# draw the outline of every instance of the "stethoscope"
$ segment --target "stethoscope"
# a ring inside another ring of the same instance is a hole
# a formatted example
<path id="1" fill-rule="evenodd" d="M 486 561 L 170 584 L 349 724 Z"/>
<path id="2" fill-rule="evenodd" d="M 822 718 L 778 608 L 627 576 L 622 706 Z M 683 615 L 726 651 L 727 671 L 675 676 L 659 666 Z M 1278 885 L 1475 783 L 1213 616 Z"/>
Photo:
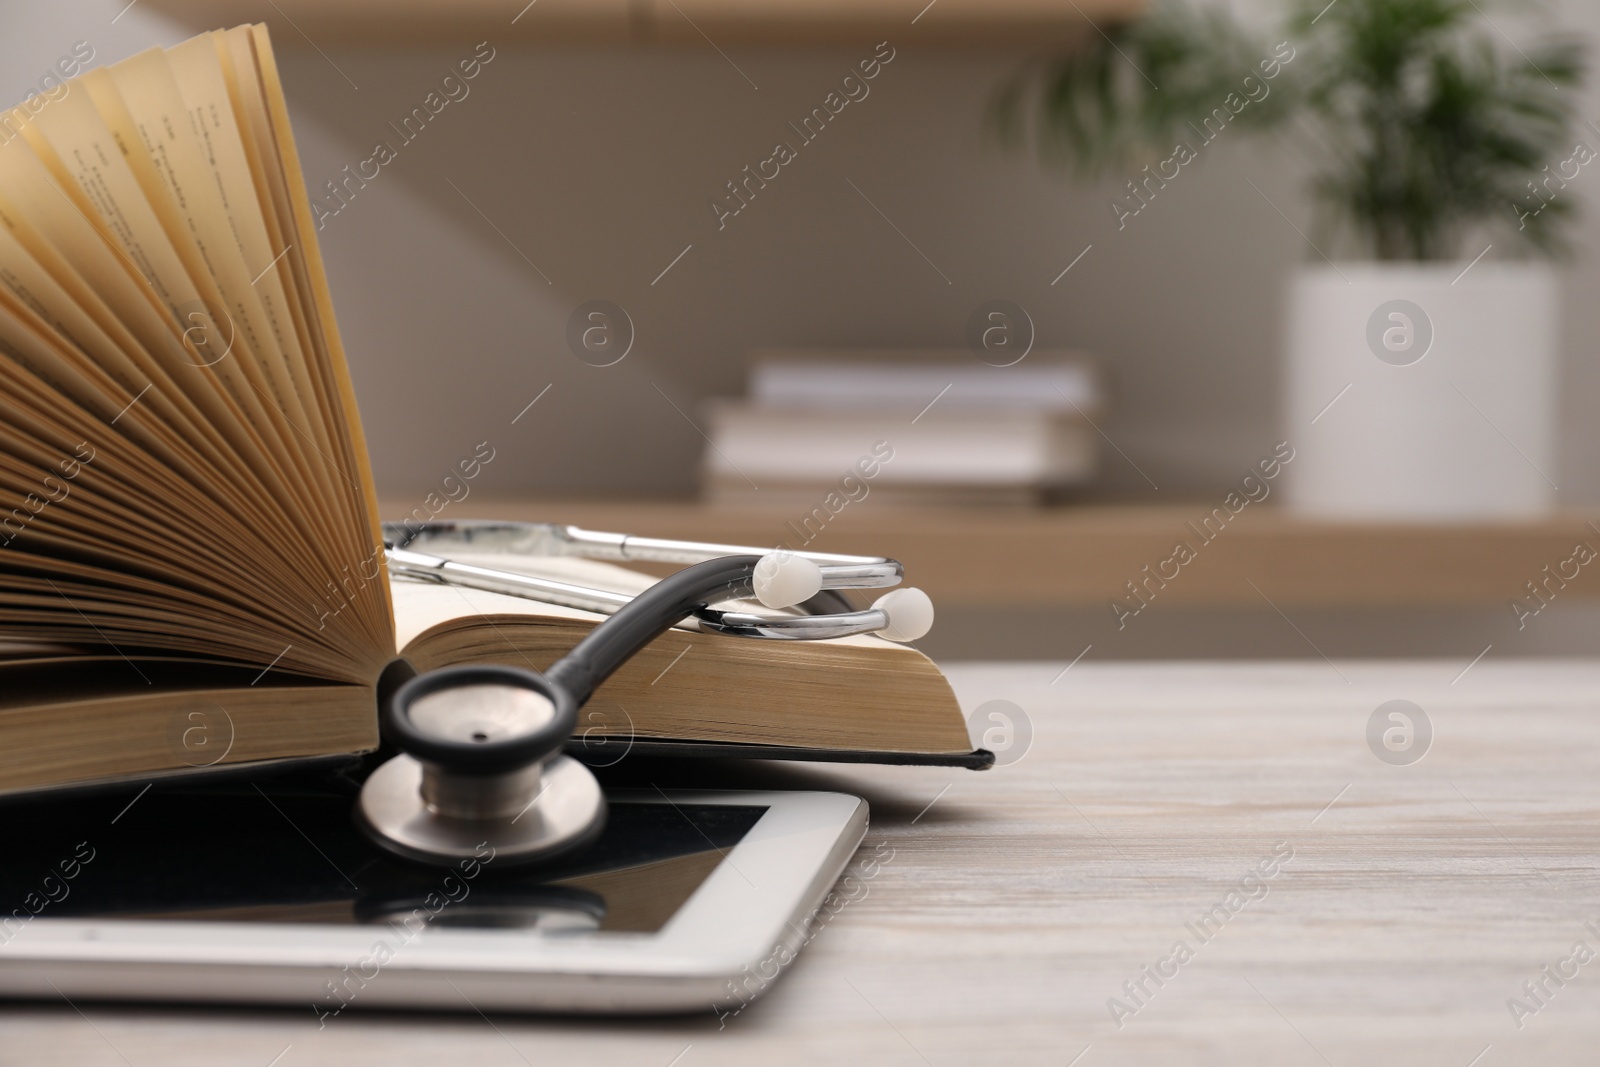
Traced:
<path id="1" fill-rule="evenodd" d="M 360 791 L 356 820 L 381 847 L 422 863 L 448 864 L 492 854 L 498 864 L 553 862 L 585 849 L 603 830 L 606 807 L 602 789 L 590 769 L 561 751 L 576 727 L 578 712 L 602 682 L 661 633 L 685 622 L 713 633 L 759 639 L 809 640 L 873 633 L 894 641 L 913 642 L 931 629 L 934 611 L 927 595 L 914 588 L 894 589 L 863 611 L 778 615 L 722 610 L 713 605 L 753 597 L 769 609 L 850 607 L 835 591 L 850 588 L 884 588 L 899 584 L 904 568 L 890 559 L 644 538 L 545 524 L 457 522 L 383 525 L 390 575 L 496 592 L 610 615 L 544 674 L 506 666 L 458 666 L 429 671 L 403 683 L 381 703 L 382 735 L 402 752 L 373 770 Z M 690 564 L 635 596 L 477 566 L 417 549 Z"/>

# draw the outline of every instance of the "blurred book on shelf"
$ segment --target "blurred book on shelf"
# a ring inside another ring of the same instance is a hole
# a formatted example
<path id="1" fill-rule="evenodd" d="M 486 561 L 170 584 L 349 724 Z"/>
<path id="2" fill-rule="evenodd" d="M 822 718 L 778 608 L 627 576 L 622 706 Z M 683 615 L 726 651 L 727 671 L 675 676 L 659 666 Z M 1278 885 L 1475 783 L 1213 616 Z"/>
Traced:
<path id="1" fill-rule="evenodd" d="M 1099 434 L 1091 420 L 1103 413 L 1106 397 L 1095 360 L 1077 351 L 1035 351 L 1020 363 L 1002 368 L 983 364 L 965 350 L 786 350 L 762 352 L 751 371 L 748 398 L 713 400 L 706 408 L 708 441 L 702 475 L 708 501 L 774 504 L 787 498 L 808 505 L 835 493 L 843 504 L 873 493 L 895 502 L 938 504 L 1037 504 L 1087 486 L 1097 470 Z"/>

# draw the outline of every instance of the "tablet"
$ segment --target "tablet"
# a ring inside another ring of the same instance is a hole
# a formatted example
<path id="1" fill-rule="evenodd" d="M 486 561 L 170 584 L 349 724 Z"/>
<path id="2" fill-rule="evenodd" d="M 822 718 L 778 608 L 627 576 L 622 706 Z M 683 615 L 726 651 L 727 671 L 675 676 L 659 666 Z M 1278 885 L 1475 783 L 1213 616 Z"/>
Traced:
<path id="1" fill-rule="evenodd" d="M 745 1003 L 767 989 L 799 950 L 824 899 L 865 835 L 868 805 L 857 797 L 825 792 L 610 791 L 607 830 L 588 853 L 550 869 L 498 867 L 491 850 L 450 867 L 428 867 L 394 859 L 368 842 L 353 825 L 348 795 L 249 785 L 80 799 L 5 811 L 0 827 L 0 997 L 278 1003 L 314 1011 L 321 1022 L 368 1007 L 617 1013 L 702 1011 Z"/>

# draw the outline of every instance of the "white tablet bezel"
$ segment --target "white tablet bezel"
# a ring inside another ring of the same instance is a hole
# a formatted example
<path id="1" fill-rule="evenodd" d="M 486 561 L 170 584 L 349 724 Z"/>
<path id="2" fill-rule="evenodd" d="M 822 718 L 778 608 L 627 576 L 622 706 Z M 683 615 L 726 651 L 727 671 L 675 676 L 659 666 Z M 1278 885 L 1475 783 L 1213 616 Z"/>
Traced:
<path id="1" fill-rule="evenodd" d="M 829 792 L 614 790 L 614 802 L 765 807 L 766 811 L 658 932 L 645 934 L 608 933 L 560 938 L 517 931 L 428 927 L 379 964 L 372 961 L 382 927 L 316 924 L 34 918 L 0 949 L 0 996 L 293 1004 L 325 1014 L 366 1007 L 414 1007 L 456 1010 L 639 1012 L 705 1010 L 750 1000 L 766 988 L 805 938 L 805 928 L 865 836 L 868 805 L 858 797 Z M 348 968 L 363 965 L 354 982 Z"/>

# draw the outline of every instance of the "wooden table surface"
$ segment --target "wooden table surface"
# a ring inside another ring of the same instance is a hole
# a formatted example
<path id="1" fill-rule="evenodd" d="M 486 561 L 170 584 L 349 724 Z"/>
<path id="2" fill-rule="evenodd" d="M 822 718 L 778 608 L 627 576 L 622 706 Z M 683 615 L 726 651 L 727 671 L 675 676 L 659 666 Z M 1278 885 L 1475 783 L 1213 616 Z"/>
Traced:
<path id="1" fill-rule="evenodd" d="M 709 505 L 690 502 L 548 500 L 475 494 L 438 512 L 440 521 L 472 518 L 570 523 L 591 528 L 671 538 L 870 554 L 892 546 L 909 573 L 942 607 L 1092 607 L 1103 612 L 1112 600 L 1138 606 L 1126 583 L 1140 583 L 1141 597 L 1172 606 L 1266 608 L 1264 598 L 1277 605 L 1339 607 L 1506 606 L 1516 598 L 1537 609 L 1542 601 L 1600 598 L 1600 580 L 1579 561 L 1600 550 L 1600 515 L 1573 511 L 1526 522 L 1430 523 L 1324 521 L 1295 516 L 1271 504 L 1247 507 L 1222 527 L 1212 510 L 1218 500 L 1155 504 L 1088 503 L 1044 508 L 898 506 L 869 497 L 820 528 L 802 526 L 809 513 L 800 505 Z M 420 499 L 391 498 L 380 502 L 380 515 L 393 520 L 428 518 Z M 1174 560 L 1180 541 L 1195 554 L 1185 565 Z"/>
<path id="2" fill-rule="evenodd" d="M 1463 662 L 1079 665 L 961 666 L 950 672 L 967 708 L 1005 699 L 1023 710 L 1034 736 L 1021 760 L 984 774 L 935 769 L 731 767 L 727 782 L 852 790 L 869 798 L 874 818 L 863 849 L 894 851 L 861 898 L 824 927 L 766 998 L 734 1017 L 628 1021 L 399 1014 L 346 1014 L 319 1031 L 311 1011 L 151 1008 L 63 1003 L 0 1006 L 0 1063 L 137 1065 L 586 1064 L 693 1067 L 715 1064 L 1306 1064 L 1425 1064 L 1449 1067 L 1596 1063 L 1600 1005 L 1600 954 L 1600 662 L 1491 660 Z M 1423 708 L 1434 734 L 1425 757 L 1404 767 L 1380 761 L 1366 739 L 1373 710 L 1398 698 Z M 1544 983 L 1537 1000 L 1522 990 L 1527 981 Z"/>

